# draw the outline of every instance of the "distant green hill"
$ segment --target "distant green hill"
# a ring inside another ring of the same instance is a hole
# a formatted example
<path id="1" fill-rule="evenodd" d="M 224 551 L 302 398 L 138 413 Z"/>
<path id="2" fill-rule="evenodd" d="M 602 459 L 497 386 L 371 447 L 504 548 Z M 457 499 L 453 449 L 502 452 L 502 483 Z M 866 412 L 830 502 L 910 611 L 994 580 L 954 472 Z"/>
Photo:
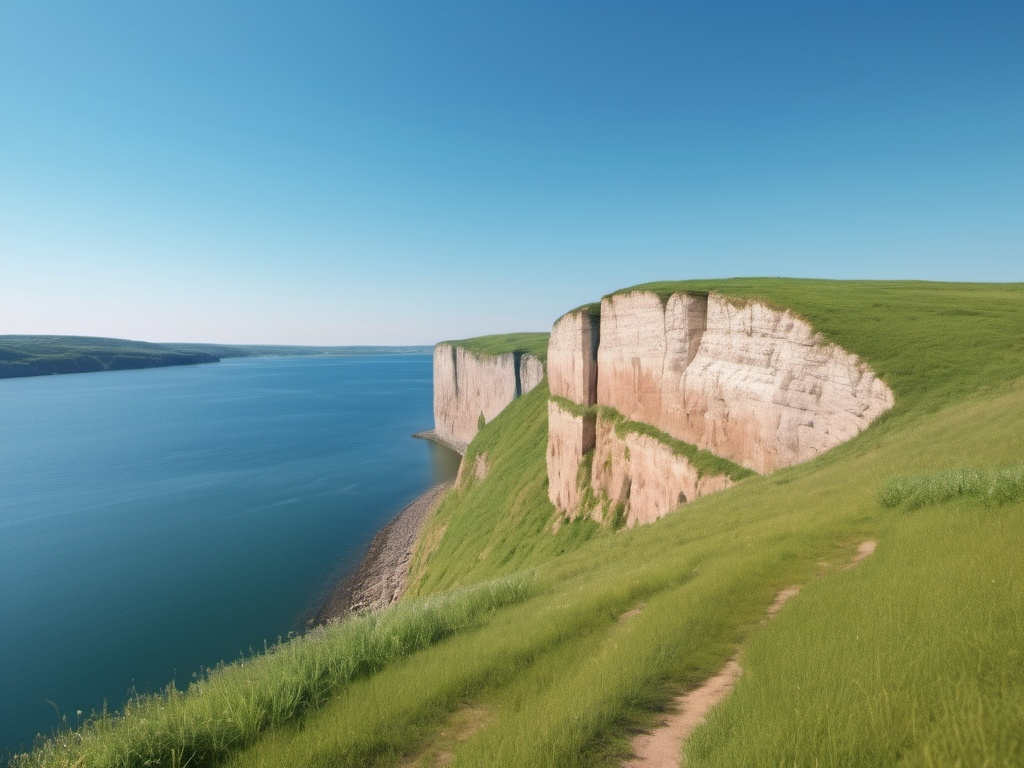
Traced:
<path id="1" fill-rule="evenodd" d="M 226 358 L 275 356 L 322 356 L 430 353 L 432 346 L 385 347 L 381 346 L 335 346 L 331 347 L 268 345 L 235 345 L 172 343 L 154 343 L 98 337 L 24 335 L 0 335 L 0 378 L 6 378 L 187 365 L 218 362 Z"/>
<path id="2" fill-rule="evenodd" d="M 20 377 L 185 365 L 219 362 L 219 358 L 213 354 L 200 351 L 181 351 L 166 345 L 118 339 L 93 337 L 10 335 L 0 337 L 0 378 Z"/>

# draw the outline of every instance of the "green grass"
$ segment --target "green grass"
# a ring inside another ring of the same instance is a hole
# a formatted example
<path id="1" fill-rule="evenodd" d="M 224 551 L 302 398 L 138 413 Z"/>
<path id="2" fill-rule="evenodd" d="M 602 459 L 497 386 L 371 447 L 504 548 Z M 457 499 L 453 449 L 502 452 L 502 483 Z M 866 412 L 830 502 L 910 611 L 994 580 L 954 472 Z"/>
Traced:
<path id="1" fill-rule="evenodd" d="M 546 452 L 548 387 L 546 381 L 516 400 L 479 432 L 468 448 L 464 461 L 470 465 L 478 454 L 486 454 L 489 472 L 485 481 L 468 480 L 447 495 L 424 529 L 414 557 L 409 595 L 423 595 L 511 573 L 542 563 L 576 548 L 600 530 L 593 521 L 579 521 L 561 526 L 556 535 L 551 528 L 559 517 L 547 496 Z"/>
<path id="2" fill-rule="evenodd" d="M 689 766 L 754 765 L 893 766 L 1024 765 L 1024 590 L 1020 562 L 1024 531 L 1024 510 L 1018 502 L 1016 509 L 993 511 L 947 505 L 915 516 L 903 516 L 884 528 L 879 551 L 855 570 L 814 583 L 784 610 L 769 630 L 756 634 L 746 646 L 742 662 L 746 672 L 732 696 L 714 711 L 707 726 L 697 731 L 688 749 Z"/>
<path id="3" fill-rule="evenodd" d="M 61 734 L 37 751 L 14 758 L 13 764 L 21 768 L 32 766 L 160 766 L 209 765 L 258 738 L 261 733 L 325 705 L 342 686 L 373 674 L 403 657 L 477 624 L 485 613 L 529 596 L 531 577 L 521 575 L 426 600 L 411 601 L 382 612 L 317 629 L 300 640 L 282 643 L 251 659 L 214 669 L 183 692 L 171 685 L 162 694 L 143 697 L 130 703 L 121 717 L 95 716 L 78 732 Z"/>
<path id="4" fill-rule="evenodd" d="M 895 478 L 887 482 L 879 496 L 881 506 L 892 508 L 902 506 L 910 511 L 928 505 L 939 504 L 959 499 L 980 501 L 985 504 L 995 506 L 1024 500 L 1024 464 L 992 468 L 955 468 L 925 475 Z"/>
<path id="5" fill-rule="evenodd" d="M 548 339 L 550 334 L 545 332 L 522 332 L 516 333 L 489 335 L 460 340 L 450 340 L 443 343 L 459 347 L 480 355 L 496 356 L 511 353 L 528 353 L 546 362 Z"/>
<path id="6" fill-rule="evenodd" d="M 490 471 L 484 480 L 471 479 L 447 497 L 425 531 L 415 564 L 414 594 L 421 596 L 518 571 L 530 572 L 532 589 L 521 601 L 479 612 L 459 630 L 337 687 L 321 705 L 271 725 L 230 746 L 222 763 L 231 766 L 399 766 L 445 742 L 454 766 L 609 766 L 621 764 L 633 729 L 655 722 L 673 694 L 699 684 L 739 651 L 744 672 L 734 692 L 695 734 L 688 747 L 688 766 L 923 766 L 1024 765 L 1024 501 L 990 506 L 967 494 L 930 502 L 910 515 L 878 503 L 890 478 L 929 478 L 966 463 L 984 469 L 1018 466 L 1024 451 L 1024 368 L 1021 287 L 754 280 L 729 282 L 727 288 L 787 303 L 883 373 L 897 394 L 897 406 L 881 423 L 811 462 L 745 480 L 729 490 L 696 500 L 651 525 L 617 531 L 586 521 L 561 524 L 547 499 L 545 460 L 547 388 L 544 384 L 511 404 L 469 446 L 466 461 L 486 453 Z M 805 587 L 769 624 L 761 621 L 778 590 L 796 583 Z M 443 735 L 469 708 L 485 713 L 475 729 L 452 741 Z M 878 551 L 856 568 L 844 570 L 859 541 L 877 539 Z M 248 684 L 254 697 L 276 677 L 257 673 Z M 73 751 L 46 764 L 44 748 L 34 765 L 74 765 Z M 892 323 L 883 322 L 885 305 L 893 308 Z"/>

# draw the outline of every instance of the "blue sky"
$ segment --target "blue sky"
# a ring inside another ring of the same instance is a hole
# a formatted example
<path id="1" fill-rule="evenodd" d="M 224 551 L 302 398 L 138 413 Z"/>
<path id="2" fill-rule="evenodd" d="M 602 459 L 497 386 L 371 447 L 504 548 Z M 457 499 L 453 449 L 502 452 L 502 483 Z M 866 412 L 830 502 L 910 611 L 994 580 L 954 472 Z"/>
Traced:
<path id="1" fill-rule="evenodd" d="M 546 330 L 560 313 L 615 289 L 648 280 L 755 275 L 1024 282 L 1024 5 L 1019 2 L 698 3 L 557 2 L 219 2 L 208 0 L 0 0 L 0 333 L 72 333 L 152 340 L 332 344 L 402 344 L 514 330 Z"/>

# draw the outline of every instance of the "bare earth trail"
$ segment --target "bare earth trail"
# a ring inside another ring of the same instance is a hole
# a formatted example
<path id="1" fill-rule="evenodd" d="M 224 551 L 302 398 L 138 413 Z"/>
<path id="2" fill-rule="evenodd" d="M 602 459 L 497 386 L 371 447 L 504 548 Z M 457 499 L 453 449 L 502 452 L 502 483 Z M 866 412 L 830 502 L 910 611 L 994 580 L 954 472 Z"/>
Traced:
<path id="1" fill-rule="evenodd" d="M 641 733 L 632 740 L 634 757 L 623 763 L 623 768 L 680 768 L 682 748 L 689 736 L 705 719 L 709 711 L 729 694 L 742 673 L 737 656 L 733 656 L 719 672 L 696 689 L 674 699 L 671 711 L 661 726 L 648 732 Z M 772 619 L 787 601 L 799 593 L 800 586 L 792 586 L 780 591 L 767 611 L 763 624 Z M 860 544 L 853 558 L 843 568 L 848 569 L 860 563 L 874 552 L 877 544 L 874 540 L 867 540 Z"/>

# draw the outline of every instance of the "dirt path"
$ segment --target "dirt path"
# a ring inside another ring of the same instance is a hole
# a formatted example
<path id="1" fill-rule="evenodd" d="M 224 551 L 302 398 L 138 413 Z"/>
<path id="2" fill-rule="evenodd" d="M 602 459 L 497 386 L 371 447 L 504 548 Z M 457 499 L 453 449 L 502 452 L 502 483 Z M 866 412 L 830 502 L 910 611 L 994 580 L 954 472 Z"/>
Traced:
<path id="1" fill-rule="evenodd" d="M 624 763 L 624 768 L 677 768 L 680 763 L 681 745 L 704 719 L 711 708 L 726 697 L 743 671 L 734 657 L 725 666 L 721 671 L 697 689 L 683 696 L 676 697 L 675 702 L 676 711 L 667 718 L 664 725 L 648 733 L 641 734 L 633 740 L 632 747 L 636 757 Z"/>
<path id="2" fill-rule="evenodd" d="M 623 768 L 680 768 L 682 748 L 686 740 L 704 720 L 711 709 L 729 694 L 743 672 L 735 655 L 715 676 L 706 681 L 698 688 L 684 695 L 678 696 L 673 701 L 672 710 L 662 725 L 649 732 L 642 733 L 634 738 L 631 745 L 635 756 L 623 764 Z M 780 591 L 767 611 L 763 624 L 771 620 L 789 600 L 799 593 L 801 586 L 792 586 Z M 860 544 L 855 555 L 844 568 L 852 568 L 872 554 L 875 550 L 877 542 L 868 539 Z"/>
<path id="3" fill-rule="evenodd" d="M 466 704 L 452 714 L 447 723 L 434 737 L 417 752 L 403 760 L 400 768 L 442 768 L 451 764 L 454 759 L 454 750 L 463 742 L 467 740 L 484 727 L 491 718 L 491 712 L 481 705 Z"/>

